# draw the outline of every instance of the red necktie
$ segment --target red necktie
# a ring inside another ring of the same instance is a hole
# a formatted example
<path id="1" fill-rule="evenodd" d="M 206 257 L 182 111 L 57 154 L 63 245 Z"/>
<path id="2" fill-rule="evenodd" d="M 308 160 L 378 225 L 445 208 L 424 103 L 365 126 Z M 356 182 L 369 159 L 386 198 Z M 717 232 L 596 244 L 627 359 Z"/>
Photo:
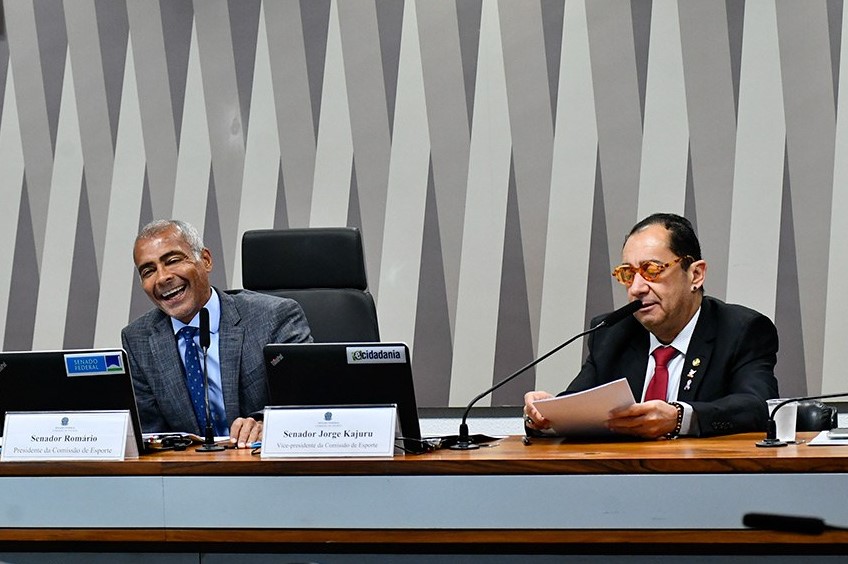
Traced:
<path id="1" fill-rule="evenodd" d="M 657 399 L 665 401 L 667 397 L 668 379 L 669 377 L 667 363 L 678 354 L 677 350 L 669 346 L 663 346 L 654 350 L 652 354 L 655 360 L 655 367 L 654 374 L 648 386 L 645 396 L 645 401 Z"/>

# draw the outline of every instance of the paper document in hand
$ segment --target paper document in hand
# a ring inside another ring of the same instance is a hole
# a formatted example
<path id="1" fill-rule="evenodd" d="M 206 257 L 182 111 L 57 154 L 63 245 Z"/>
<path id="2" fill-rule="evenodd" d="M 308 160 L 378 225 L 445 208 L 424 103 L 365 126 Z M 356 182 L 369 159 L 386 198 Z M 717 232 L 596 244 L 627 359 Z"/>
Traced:
<path id="1" fill-rule="evenodd" d="M 552 425 L 553 430 L 559 435 L 572 437 L 583 436 L 594 436 L 612 434 L 605 425 L 611 410 L 630 406 L 636 403 L 631 390 L 626 380 L 622 379 L 587 390 L 559 397 L 538 400 L 532 404 Z"/>

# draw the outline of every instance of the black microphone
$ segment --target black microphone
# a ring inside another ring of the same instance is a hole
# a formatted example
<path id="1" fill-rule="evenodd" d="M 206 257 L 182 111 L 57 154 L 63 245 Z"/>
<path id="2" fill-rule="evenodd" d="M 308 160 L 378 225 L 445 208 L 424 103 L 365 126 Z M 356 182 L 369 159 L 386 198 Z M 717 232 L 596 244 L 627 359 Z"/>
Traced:
<path id="1" fill-rule="evenodd" d="M 209 313 L 206 308 L 202 308 L 199 313 L 199 340 L 200 346 L 205 354 L 210 345 L 211 341 L 210 328 Z"/>
<path id="2" fill-rule="evenodd" d="M 560 350 L 577 339 L 600 329 L 611 326 L 630 316 L 642 307 L 642 301 L 635 300 L 609 314 L 595 326 L 576 335 L 542 356 L 529 363 L 478 395 L 466 407 L 459 429 L 459 434 L 455 437 L 446 437 L 441 442 L 441 446 L 447 446 L 455 450 L 469 450 L 479 448 L 479 444 L 475 443 L 475 438 L 480 442 L 488 442 L 495 439 L 487 437 L 471 437 L 468 430 L 467 419 L 471 409 L 476 402 L 517 377 L 534 366 Z"/>
<path id="3" fill-rule="evenodd" d="M 825 530 L 845 530 L 839 527 L 829 526 L 822 518 L 756 513 L 748 513 L 743 516 L 743 525 L 756 529 L 816 535 L 822 534 Z"/>
<path id="4" fill-rule="evenodd" d="M 782 441 L 777 438 L 777 425 L 775 419 L 775 415 L 778 410 L 789 403 L 810 400 L 815 400 L 833 398 L 848 396 L 848 392 L 840 393 L 790 398 L 778 404 L 771 412 L 768 418 L 767 425 L 766 438 L 756 443 L 756 447 L 780 447 L 787 446 L 786 442 Z"/>
<path id="5" fill-rule="evenodd" d="M 594 331 L 603 327 L 609 327 L 618 323 L 633 314 L 641 308 L 643 304 L 640 300 L 635 300 L 609 314 L 599 323 L 588 331 Z"/>
<path id="6" fill-rule="evenodd" d="M 196 451 L 205 452 L 213 452 L 225 450 L 223 446 L 215 444 L 214 435 L 209 398 L 209 389 L 207 367 L 207 351 L 211 343 L 209 313 L 206 308 L 202 308 L 199 313 L 199 340 L 203 355 L 203 368 L 206 418 L 205 438 L 204 444 L 196 449 Z"/>

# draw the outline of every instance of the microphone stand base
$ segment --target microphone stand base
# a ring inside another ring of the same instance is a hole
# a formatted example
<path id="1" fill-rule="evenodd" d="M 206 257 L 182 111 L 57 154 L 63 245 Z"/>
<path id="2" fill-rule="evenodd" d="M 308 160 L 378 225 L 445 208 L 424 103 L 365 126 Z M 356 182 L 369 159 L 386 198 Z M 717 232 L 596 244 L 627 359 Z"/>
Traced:
<path id="1" fill-rule="evenodd" d="M 789 444 L 778 439 L 773 439 L 767 438 L 763 440 L 756 443 L 756 447 L 774 448 L 772 447 L 784 447 Z"/>
<path id="2" fill-rule="evenodd" d="M 226 450 L 224 446 L 212 443 L 213 444 L 204 444 L 194 450 L 197 452 L 217 452 Z"/>
<path id="3" fill-rule="evenodd" d="M 460 440 L 455 444 L 450 446 L 449 449 L 454 450 L 475 450 L 480 448 L 480 445 L 476 444 L 470 440 Z"/>
<path id="4" fill-rule="evenodd" d="M 497 437 L 493 437 L 482 434 L 475 434 L 473 435 L 463 434 L 441 437 L 437 448 L 443 449 L 466 450 L 471 450 L 479 448 L 487 443 L 499 440 Z"/>

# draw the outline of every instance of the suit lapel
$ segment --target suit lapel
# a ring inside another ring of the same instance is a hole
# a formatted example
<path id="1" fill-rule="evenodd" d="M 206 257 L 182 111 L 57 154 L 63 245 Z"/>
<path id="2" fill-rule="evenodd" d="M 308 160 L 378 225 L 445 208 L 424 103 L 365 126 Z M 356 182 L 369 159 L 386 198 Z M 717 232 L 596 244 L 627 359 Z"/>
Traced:
<path id="1" fill-rule="evenodd" d="M 640 402 L 644 387 L 647 368 L 647 364 L 649 340 L 647 331 L 633 318 L 632 323 L 631 337 L 628 340 L 630 345 L 620 359 L 620 374 L 625 374 L 636 401 Z"/>
<path id="2" fill-rule="evenodd" d="M 153 332 L 149 338 L 149 345 L 155 360 L 155 367 L 152 372 L 155 388 L 154 393 L 158 400 L 162 402 L 162 411 L 171 427 L 176 430 L 185 431 L 199 432 L 199 428 L 188 392 L 182 365 L 171 324 L 167 315 L 155 324 Z"/>
<path id="3" fill-rule="evenodd" d="M 241 371 L 241 355 L 244 339 L 244 328 L 240 325 L 241 317 L 233 297 L 223 292 L 218 292 L 221 304 L 221 316 L 219 332 L 219 350 L 221 370 L 222 388 L 227 419 L 231 421 L 239 416 L 239 375 Z"/>
<path id="4" fill-rule="evenodd" d="M 708 369 L 714 345 L 716 327 L 714 310 L 711 302 L 705 298 L 702 303 L 700 316 L 692 335 L 681 375 L 677 398 L 682 401 L 690 401 L 694 399 Z"/>

